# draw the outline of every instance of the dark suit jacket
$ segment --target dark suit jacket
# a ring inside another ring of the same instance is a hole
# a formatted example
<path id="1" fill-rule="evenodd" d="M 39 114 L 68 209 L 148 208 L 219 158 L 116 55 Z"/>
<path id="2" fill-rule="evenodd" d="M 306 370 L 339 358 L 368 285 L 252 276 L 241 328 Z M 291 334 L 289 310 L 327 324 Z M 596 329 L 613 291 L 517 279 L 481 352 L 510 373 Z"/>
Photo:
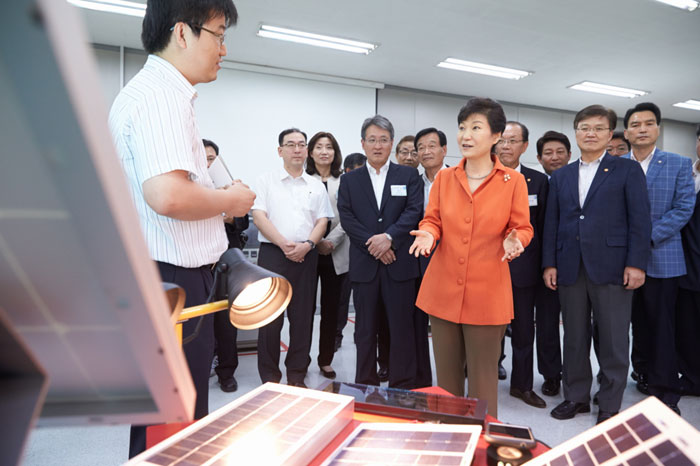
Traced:
<path id="1" fill-rule="evenodd" d="M 579 160 L 553 172 L 550 182 L 543 239 L 543 267 L 556 267 L 558 285 L 573 285 L 577 279 L 580 265 L 582 260 L 589 278 L 597 285 L 610 284 L 622 285 L 624 268 L 628 266 L 646 270 L 650 255 L 651 243 L 651 227 L 650 206 L 644 174 L 639 164 L 630 160 L 612 156 L 606 153 L 602 159 L 582 207 L 579 201 Z"/>
<path id="2" fill-rule="evenodd" d="M 685 289 L 700 292 L 700 191 L 696 196 L 696 200 L 694 212 L 686 226 L 681 231 L 682 241 L 686 264 L 687 274 L 680 278 L 679 286 Z"/>
<path id="3" fill-rule="evenodd" d="M 537 285 L 542 279 L 541 259 L 542 233 L 544 227 L 546 204 L 549 188 L 549 180 L 545 174 L 521 165 L 521 172 L 527 183 L 530 206 L 530 222 L 534 229 L 533 239 L 521 255 L 509 263 L 512 285 L 519 287 L 528 287 Z"/>
<path id="4" fill-rule="evenodd" d="M 384 187 L 380 210 L 378 208 L 367 167 L 360 168 L 345 174 L 341 177 L 337 203 L 341 225 L 350 238 L 350 280 L 354 282 L 370 282 L 374 280 L 381 262 L 370 255 L 365 244 L 370 237 L 379 233 L 388 233 L 392 238 L 397 260 L 387 267 L 392 280 L 401 281 L 417 278 L 419 273 L 418 260 L 407 252 L 413 241 L 410 231 L 416 229 L 422 217 L 423 203 L 423 183 L 416 169 L 390 163 Z M 406 196 L 392 195 L 391 186 L 406 186 Z"/>

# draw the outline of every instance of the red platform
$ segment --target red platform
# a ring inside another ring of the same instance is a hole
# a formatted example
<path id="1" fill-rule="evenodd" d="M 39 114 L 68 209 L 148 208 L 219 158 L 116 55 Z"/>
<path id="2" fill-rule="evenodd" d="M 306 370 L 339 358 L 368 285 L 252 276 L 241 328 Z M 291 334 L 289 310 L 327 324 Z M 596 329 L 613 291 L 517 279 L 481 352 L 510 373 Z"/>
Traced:
<path id="1" fill-rule="evenodd" d="M 418 421 L 414 421 L 403 419 L 377 415 L 361 413 L 355 412 L 353 418 L 353 420 L 309 463 L 309 466 L 316 466 L 321 464 L 354 430 L 360 423 L 369 422 L 418 423 Z M 195 421 L 187 423 L 175 423 L 151 426 L 147 428 L 147 448 L 150 448 L 193 423 Z M 484 439 L 482 431 L 476 450 L 473 465 L 487 465 L 486 451 L 488 444 Z M 426 387 L 428 388 L 417 389 L 417 391 L 441 395 L 450 395 L 450 393 L 439 387 Z M 532 450 L 533 456 L 537 456 L 549 450 L 550 449 L 539 442 L 535 449 Z M 497 419 L 487 415 L 486 422 L 497 422 Z"/>

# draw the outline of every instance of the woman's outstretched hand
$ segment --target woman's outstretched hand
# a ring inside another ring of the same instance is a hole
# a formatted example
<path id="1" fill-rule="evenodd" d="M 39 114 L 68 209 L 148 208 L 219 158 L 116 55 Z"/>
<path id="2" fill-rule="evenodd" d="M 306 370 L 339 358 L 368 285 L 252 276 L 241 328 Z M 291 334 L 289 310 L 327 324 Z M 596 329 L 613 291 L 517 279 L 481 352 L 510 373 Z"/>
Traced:
<path id="1" fill-rule="evenodd" d="M 409 254 L 414 254 L 415 257 L 417 257 L 422 254 L 422 255 L 427 256 L 429 255 L 434 243 L 434 238 L 432 234 L 426 231 L 420 230 L 414 230 L 410 232 L 410 235 L 415 236 L 415 240 L 409 249 Z"/>
<path id="2" fill-rule="evenodd" d="M 503 242 L 503 246 L 505 253 L 501 260 L 504 261 L 511 261 L 516 258 L 525 250 L 520 241 L 517 237 L 517 233 L 514 228 L 508 235 Z"/>

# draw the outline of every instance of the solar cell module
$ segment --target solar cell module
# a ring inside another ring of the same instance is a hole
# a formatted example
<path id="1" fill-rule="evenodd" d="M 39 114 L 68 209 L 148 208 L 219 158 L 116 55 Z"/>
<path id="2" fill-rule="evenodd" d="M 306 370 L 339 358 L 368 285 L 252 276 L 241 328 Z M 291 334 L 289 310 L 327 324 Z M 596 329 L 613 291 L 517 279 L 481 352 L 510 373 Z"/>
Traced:
<path id="1" fill-rule="evenodd" d="M 415 424 L 363 423 L 358 426 L 324 463 L 323 466 L 378 465 L 444 465 L 467 466 L 471 464 L 482 427 L 477 425 Z"/>
<path id="2" fill-rule="evenodd" d="M 610 419 L 584 432 L 526 463 L 529 466 L 564 466 L 575 465 L 608 466 L 627 465 L 631 466 L 662 465 L 685 466 L 700 464 L 700 433 L 692 426 L 654 397 L 649 397 Z"/>
<path id="3" fill-rule="evenodd" d="M 305 465 L 323 449 L 352 419 L 354 402 L 351 397 L 271 383 L 267 383 L 216 411 L 180 432 L 131 460 L 127 465 L 176 465 L 180 466 L 201 465 L 223 466 L 238 465 Z"/>

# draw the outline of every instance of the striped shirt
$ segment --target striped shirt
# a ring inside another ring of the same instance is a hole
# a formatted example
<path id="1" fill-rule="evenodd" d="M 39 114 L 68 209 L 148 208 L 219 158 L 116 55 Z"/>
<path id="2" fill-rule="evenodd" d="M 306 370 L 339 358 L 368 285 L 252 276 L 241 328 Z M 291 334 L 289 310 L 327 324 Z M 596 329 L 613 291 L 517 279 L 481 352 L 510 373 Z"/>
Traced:
<path id="1" fill-rule="evenodd" d="M 119 157 L 123 167 L 152 259 L 182 267 L 193 268 L 215 263 L 227 248 L 227 241 L 222 216 L 196 221 L 183 221 L 159 215 L 145 202 L 142 185 L 150 178 L 177 170 L 185 170 L 193 182 L 213 189 L 214 185 L 207 171 L 206 155 L 196 122 L 193 103 L 197 95 L 196 90 L 176 68 L 167 61 L 154 55 L 150 55 L 142 70 L 121 90 L 110 109 L 109 124 Z"/>

